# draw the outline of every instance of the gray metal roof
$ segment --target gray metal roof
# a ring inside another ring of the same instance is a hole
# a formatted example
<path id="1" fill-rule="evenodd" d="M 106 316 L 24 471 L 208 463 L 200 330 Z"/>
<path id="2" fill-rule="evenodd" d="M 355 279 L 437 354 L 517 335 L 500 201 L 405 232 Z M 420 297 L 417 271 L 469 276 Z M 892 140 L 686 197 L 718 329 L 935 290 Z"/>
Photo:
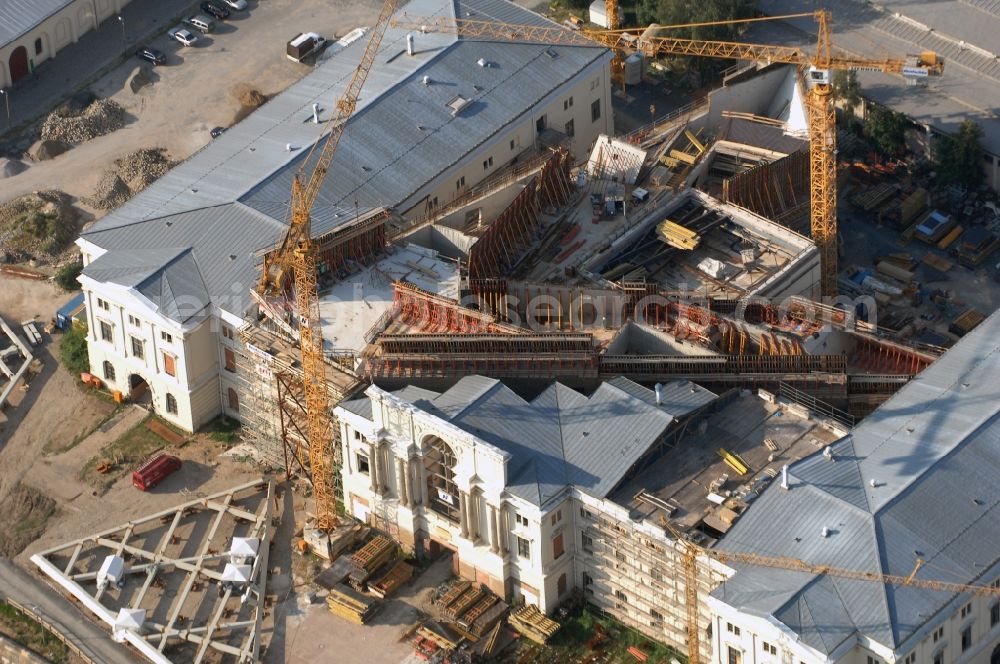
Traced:
<path id="1" fill-rule="evenodd" d="M 653 392 L 621 377 L 604 383 L 589 397 L 558 383 L 553 384 L 529 403 L 497 380 L 480 376 L 470 376 L 462 379 L 447 391 L 439 394 L 411 387 L 395 392 L 396 396 L 446 420 L 512 455 L 506 490 L 537 505 L 542 505 L 570 484 L 598 497 L 606 496 L 636 461 L 666 430 L 675 419 L 715 397 L 709 392 L 701 389 L 695 397 L 675 398 L 676 413 L 666 398 L 662 407 L 656 406 Z M 669 384 L 664 392 L 691 395 L 690 386 L 686 384 Z M 349 409 L 360 414 L 360 409 L 351 405 Z"/>
<path id="2" fill-rule="evenodd" d="M 73 2 L 75 0 L 0 0 L 0 48 L 4 47 L 30 31 L 44 20 Z"/>
<path id="3" fill-rule="evenodd" d="M 945 58 L 945 75 L 924 81 L 926 85 L 908 85 L 901 77 L 867 72 L 859 72 L 863 95 L 941 131 L 954 132 L 965 118 L 977 121 L 984 130 L 983 146 L 992 154 L 1000 154 L 1000 120 L 994 110 L 1000 107 L 1000 63 L 994 55 L 1000 54 L 996 35 L 1000 34 L 1000 4 L 989 0 L 971 0 L 967 2 L 928 2 L 921 0 L 890 0 L 872 4 L 860 0 L 761 0 L 761 10 L 767 14 L 778 15 L 827 9 L 833 12 L 833 45 L 843 51 L 874 58 L 899 57 L 931 49 Z M 756 24 L 749 34 L 747 41 L 815 47 L 816 22 L 808 18 L 782 22 Z"/>
<path id="4" fill-rule="evenodd" d="M 790 491 L 774 484 L 754 503 L 720 543 L 718 548 L 789 557 L 840 568 L 909 576 L 919 558 L 925 561 L 916 578 L 988 584 L 1000 571 L 1000 392 L 994 378 L 1000 370 L 1000 315 L 994 314 L 856 427 L 851 434 L 832 445 L 834 461 L 816 454 L 790 467 Z M 892 649 L 900 648 L 909 637 L 920 638 L 923 628 L 956 597 L 951 593 L 908 587 L 889 587 L 869 581 L 854 581 L 745 566 L 714 595 L 746 611 L 772 615 L 799 633 L 806 643 L 827 654 L 845 639 L 864 635 Z M 822 527 L 830 528 L 828 538 L 821 537 Z"/>
<path id="5" fill-rule="evenodd" d="M 210 301 L 227 311 L 242 314 L 250 303 L 249 292 L 259 277 L 258 259 L 255 252 L 276 242 L 285 230 L 282 224 L 239 203 L 234 203 L 135 222 L 127 225 L 88 231 L 85 238 L 108 251 L 84 269 L 84 274 L 95 279 L 137 288 L 142 280 L 157 274 L 167 279 L 159 283 L 174 284 L 169 292 L 179 297 L 180 308 L 176 297 L 151 301 L 164 305 L 160 313 L 179 322 L 184 322 L 184 312 L 203 309 Z M 183 268 L 171 266 L 171 261 L 180 254 L 182 249 L 186 257 Z"/>
<path id="6" fill-rule="evenodd" d="M 553 47 L 554 59 L 539 45 L 457 41 L 452 35 L 416 34 L 416 56 L 405 55 L 405 31 L 388 29 L 356 110 L 345 132 L 313 212 L 313 235 L 321 235 L 373 208 L 405 206 L 407 199 L 597 59 L 610 57 L 605 48 Z M 287 216 L 292 177 L 321 131 L 311 120 L 313 102 L 320 104 L 320 120 L 328 118 L 333 101 L 344 91 L 367 42 L 362 38 L 344 47 L 335 44 L 327 51 L 332 55 L 300 80 L 82 234 L 84 239 L 108 250 L 190 247 L 214 303 L 240 316 L 249 302 L 246 291 L 255 282 L 258 262 L 252 252 L 275 245 Z M 542 17 L 502 0 L 462 0 L 459 12 L 500 17 L 516 23 L 546 23 Z M 413 0 L 404 8 L 413 15 L 454 16 L 452 0 Z M 460 93 L 474 102 L 454 118 L 445 104 Z M 421 81 L 425 74 L 437 83 L 425 87 Z M 490 61 L 491 67 L 479 67 L 480 57 Z"/>

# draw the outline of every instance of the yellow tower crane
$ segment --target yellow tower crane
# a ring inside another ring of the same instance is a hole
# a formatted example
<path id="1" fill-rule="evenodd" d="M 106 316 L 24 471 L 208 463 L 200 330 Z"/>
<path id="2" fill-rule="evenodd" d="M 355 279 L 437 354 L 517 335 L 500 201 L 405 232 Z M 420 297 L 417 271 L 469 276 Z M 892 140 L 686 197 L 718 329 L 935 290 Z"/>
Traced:
<path id="1" fill-rule="evenodd" d="M 284 297 L 290 275 L 294 281 L 295 303 L 303 376 L 310 471 L 315 501 L 315 510 L 318 529 L 328 530 L 336 524 L 336 495 L 333 487 L 334 475 L 339 469 L 341 452 L 335 444 L 331 453 L 332 431 L 317 284 L 317 261 L 315 244 L 311 236 L 311 212 L 348 121 L 356 107 L 360 93 L 399 0 L 385 0 L 360 62 L 324 128 L 329 134 L 314 145 L 294 177 L 290 203 L 291 215 L 288 229 L 280 245 L 273 251 L 265 255 L 261 277 L 257 285 L 257 293 L 264 298 Z M 315 164 L 308 176 L 305 171 L 318 148 Z"/>
<path id="2" fill-rule="evenodd" d="M 683 548 L 682 561 L 684 572 L 688 643 L 688 664 L 700 664 L 700 638 L 698 620 L 699 611 L 697 582 L 699 557 L 713 559 L 726 564 L 733 563 L 765 567 L 879 583 L 896 586 L 921 588 L 935 591 L 1000 596 L 1000 588 L 919 578 L 915 577 L 925 561 L 918 558 L 915 567 L 908 576 L 892 575 L 875 572 L 837 568 L 826 565 L 813 564 L 797 559 L 704 548 L 687 539 L 665 519 L 660 522 Z"/>
<path id="3" fill-rule="evenodd" d="M 621 30 L 590 30 L 570 31 L 558 26 L 514 25 L 490 20 L 410 17 L 405 15 L 393 25 L 408 29 L 445 32 L 465 37 L 559 45 L 584 46 L 602 45 L 620 52 L 639 51 L 648 57 L 667 55 L 699 56 L 796 65 L 807 69 L 807 80 L 811 87 L 807 96 L 810 145 L 811 232 L 821 254 L 821 294 L 834 297 L 837 293 L 836 131 L 831 72 L 837 70 L 874 71 L 920 78 L 943 73 L 943 61 L 932 51 L 904 58 L 868 59 L 833 54 L 829 29 L 830 15 L 826 10 L 790 15 Z M 812 54 L 795 47 L 753 44 L 716 40 L 700 40 L 664 36 L 663 32 L 679 28 L 740 24 L 805 17 L 814 18 L 818 24 L 816 52 Z"/>

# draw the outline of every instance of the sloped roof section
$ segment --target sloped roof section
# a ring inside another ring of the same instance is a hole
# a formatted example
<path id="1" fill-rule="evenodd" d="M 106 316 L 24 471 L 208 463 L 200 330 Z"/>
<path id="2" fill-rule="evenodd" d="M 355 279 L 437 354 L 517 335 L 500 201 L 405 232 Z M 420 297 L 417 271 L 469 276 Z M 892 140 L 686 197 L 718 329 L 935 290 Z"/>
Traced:
<path id="1" fill-rule="evenodd" d="M 511 460 L 507 491 L 540 506 L 570 484 L 599 497 L 605 497 L 620 481 L 626 472 L 673 423 L 676 418 L 667 401 L 659 408 L 651 391 L 623 378 L 604 383 L 589 397 L 559 383 L 554 383 L 531 401 L 526 401 L 498 380 L 479 376 L 467 376 L 446 391 L 428 398 L 428 390 L 409 387 L 394 393 L 400 398 L 459 427 L 510 454 Z M 676 417 L 686 415 L 692 408 L 680 405 Z M 360 415 L 364 409 L 351 403 L 348 409 Z M 703 398 L 715 398 L 710 392 L 702 389 Z"/>
<path id="2" fill-rule="evenodd" d="M 1000 562 L 1000 437 L 1000 394 L 994 380 L 1000 369 L 1000 315 L 994 314 L 856 427 L 851 434 L 832 446 L 832 460 L 817 454 L 790 467 L 790 490 L 772 484 L 717 545 L 722 549 L 796 558 L 810 563 L 852 570 L 906 576 L 912 573 L 919 558 L 925 562 L 915 574 L 918 579 L 984 584 L 995 580 Z M 911 587 L 889 587 L 880 583 L 832 578 L 824 580 L 836 589 L 836 602 L 809 575 L 745 566 L 713 595 L 743 610 L 771 614 L 807 639 L 815 648 L 829 654 L 840 641 L 830 635 L 864 636 L 895 650 L 931 621 L 940 620 L 939 613 L 954 597 L 954 593 Z M 757 603 L 752 591 L 783 574 L 800 586 L 781 607 Z M 802 622 L 799 604 L 807 603 L 814 624 Z"/>
<path id="3" fill-rule="evenodd" d="M 74 0 L 4 0 L 0 5 L 0 49 L 8 45 L 34 28 L 47 18 L 71 4 Z"/>

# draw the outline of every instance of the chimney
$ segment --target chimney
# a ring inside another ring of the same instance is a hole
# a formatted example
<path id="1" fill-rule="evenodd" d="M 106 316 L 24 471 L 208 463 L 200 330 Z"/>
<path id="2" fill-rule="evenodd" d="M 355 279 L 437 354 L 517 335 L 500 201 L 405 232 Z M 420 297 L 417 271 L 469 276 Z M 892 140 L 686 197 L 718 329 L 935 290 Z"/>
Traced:
<path id="1" fill-rule="evenodd" d="M 422 81 L 423 85 L 428 86 L 431 84 L 431 80 L 429 76 L 425 75 L 424 77 L 423 75 Z"/>
<path id="2" fill-rule="evenodd" d="M 826 539 L 829 535 L 829 528 L 825 526 L 824 526 L 821 531 L 821 536 Z"/>
<path id="3" fill-rule="evenodd" d="M 314 102 L 312 106 L 313 114 L 313 121 L 315 124 L 319 124 L 319 104 Z"/>
<path id="4" fill-rule="evenodd" d="M 662 405 L 662 396 L 663 386 L 661 383 L 657 383 L 654 387 L 656 398 L 656 402 L 657 406 Z"/>
<path id="5" fill-rule="evenodd" d="M 782 466 L 782 476 L 781 487 L 786 490 L 790 489 L 789 488 L 788 479 L 788 464 Z"/>
<path id="6" fill-rule="evenodd" d="M 414 42 L 412 34 L 406 34 L 407 55 L 412 56 L 415 54 L 414 48 Z"/>

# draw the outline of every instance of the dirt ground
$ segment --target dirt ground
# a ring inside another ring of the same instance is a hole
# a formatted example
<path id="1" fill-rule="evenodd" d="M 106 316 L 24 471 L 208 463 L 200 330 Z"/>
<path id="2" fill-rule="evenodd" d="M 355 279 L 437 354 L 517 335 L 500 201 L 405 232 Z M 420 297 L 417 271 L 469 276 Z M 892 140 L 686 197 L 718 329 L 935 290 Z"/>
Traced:
<path id="1" fill-rule="evenodd" d="M 98 96 L 114 98 L 134 118 L 125 128 L 85 143 L 49 161 L 36 163 L 19 175 L 5 179 L 0 190 L 0 202 L 34 190 L 57 188 L 78 198 L 92 194 L 103 171 L 121 154 L 141 148 L 166 147 L 170 158 L 180 162 L 211 141 L 210 130 L 216 126 L 230 126 L 241 105 L 229 92 L 237 84 L 248 83 L 268 96 L 281 91 L 308 72 L 311 67 L 288 60 L 284 55 L 285 42 L 290 36 L 309 29 L 329 37 L 340 37 L 356 27 L 371 25 L 377 17 L 380 3 L 372 0 L 269 0 L 250 3 L 250 12 L 236 12 L 211 35 L 200 36 L 197 45 L 186 48 L 162 35 L 149 44 L 167 53 L 167 65 L 154 68 L 158 81 L 133 94 L 125 82 L 140 61 L 133 57 L 90 87 Z M 104 213 L 80 206 L 97 217 Z"/>

